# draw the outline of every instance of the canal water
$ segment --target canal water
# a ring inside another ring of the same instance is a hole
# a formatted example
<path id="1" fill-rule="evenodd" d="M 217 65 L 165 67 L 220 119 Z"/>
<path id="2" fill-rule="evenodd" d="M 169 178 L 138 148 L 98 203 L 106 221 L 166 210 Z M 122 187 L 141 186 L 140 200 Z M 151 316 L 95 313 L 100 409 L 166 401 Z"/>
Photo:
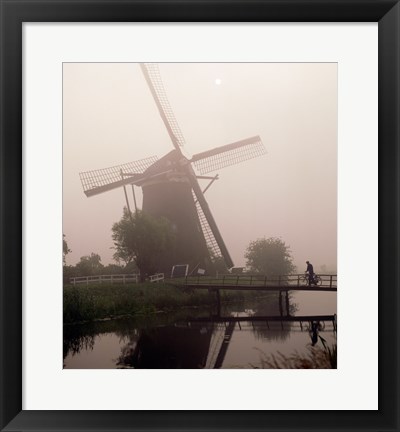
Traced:
<path id="1" fill-rule="evenodd" d="M 80 325 L 64 325 L 63 367 L 67 369 L 153 368 L 260 368 L 287 367 L 289 359 L 293 357 L 310 358 L 314 351 L 326 352 L 336 346 L 336 321 L 290 321 L 278 319 L 282 314 L 277 297 L 273 299 L 269 296 L 255 301 L 223 305 L 221 311 L 211 310 L 188 309 L 172 314 L 158 314 L 148 317 L 118 319 Z M 293 317 L 309 317 L 327 315 L 336 315 L 336 292 L 297 292 L 289 295 L 289 315 Z M 287 311 L 283 311 L 283 316 L 287 316 Z M 239 317 L 247 317 L 243 322 Z"/>

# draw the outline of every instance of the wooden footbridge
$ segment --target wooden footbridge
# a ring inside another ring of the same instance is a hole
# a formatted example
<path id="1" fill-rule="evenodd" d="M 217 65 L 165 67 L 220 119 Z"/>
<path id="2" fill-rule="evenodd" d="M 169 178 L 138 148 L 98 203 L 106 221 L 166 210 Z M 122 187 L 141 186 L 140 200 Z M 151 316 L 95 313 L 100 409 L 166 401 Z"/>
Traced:
<path id="1" fill-rule="evenodd" d="M 184 283 L 185 287 L 192 290 L 197 289 L 205 289 L 216 293 L 218 311 L 220 311 L 221 304 L 220 291 L 225 290 L 262 291 L 279 292 L 279 305 L 281 316 L 283 313 L 283 296 L 285 296 L 285 307 L 288 314 L 289 308 L 289 291 L 302 291 L 337 292 L 337 275 L 318 275 L 319 281 L 317 285 L 309 285 L 308 276 L 304 274 L 286 275 L 281 275 L 272 277 L 268 277 L 263 275 L 251 275 L 247 274 L 237 275 L 222 275 L 218 277 L 202 276 L 189 276 L 185 278 Z"/>
<path id="2" fill-rule="evenodd" d="M 285 275 L 281 275 L 272 277 L 268 277 L 263 275 L 250 275 L 246 274 L 238 275 L 230 275 L 221 275 L 216 277 L 204 276 L 187 276 L 184 281 L 184 285 L 188 288 L 195 289 L 224 290 L 252 290 L 275 291 L 283 292 L 290 291 L 337 291 L 337 275 L 319 275 L 320 281 L 318 285 L 309 285 L 308 278 L 305 274 Z"/>

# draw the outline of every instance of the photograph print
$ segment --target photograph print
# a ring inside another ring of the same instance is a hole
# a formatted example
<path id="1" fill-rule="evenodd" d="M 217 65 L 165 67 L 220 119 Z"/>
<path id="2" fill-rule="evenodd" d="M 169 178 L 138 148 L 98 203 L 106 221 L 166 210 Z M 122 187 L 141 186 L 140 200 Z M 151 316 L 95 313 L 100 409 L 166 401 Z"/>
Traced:
<path id="1" fill-rule="evenodd" d="M 337 63 L 63 63 L 63 369 L 337 369 L 337 106 Z"/>

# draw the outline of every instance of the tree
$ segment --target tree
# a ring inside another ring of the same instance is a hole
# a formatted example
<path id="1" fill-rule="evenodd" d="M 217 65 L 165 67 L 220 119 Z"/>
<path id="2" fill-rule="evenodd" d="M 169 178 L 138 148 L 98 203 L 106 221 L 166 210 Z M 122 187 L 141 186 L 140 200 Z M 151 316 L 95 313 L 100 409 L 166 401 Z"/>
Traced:
<path id="1" fill-rule="evenodd" d="M 107 275 L 123 274 L 124 270 L 124 267 L 120 265 L 114 264 L 108 264 L 108 265 L 104 267 L 104 274 Z"/>
<path id="2" fill-rule="evenodd" d="M 65 267 L 66 263 L 66 255 L 72 251 L 68 248 L 67 240 L 66 242 L 65 238 L 65 234 L 63 234 L 63 264 Z"/>
<path id="3" fill-rule="evenodd" d="M 159 260 L 167 253 L 173 254 L 176 241 L 170 222 L 165 218 L 156 218 L 141 211 L 137 211 L 133 214 L 124 208 L 123 215 L 120 221 L 114 224 L 112 228 L 112 236 L 116 251 L 114 255 L 114 260 L 122 260 L 127 263 L 134 261 L 140 272 L 141 281 L 144 281 L 146 276 L 156 273 L 159 269 Z"/>
<path id="4" fill-rule="evenodd" d="M 128 274 L 135 274 L 139 273 L 139 270 L 135 262 L 133 261 L 132 261 L 128 263 L 123 267 L 123 273 Z"/>
<path id="5" fill-rule="evenodd" d="M 104 268 L 103 264 L 101 264 L 101 259 L 100 255 L 92 252 L 90 256 L 85 256 L 81 257 L 79 262 L 75 265 L 76 272 L 78 276 L 88 276 L 101 274 Z"/>
<path id="6" fill-rule="evenodd" d="M 294 272 L 295 268 L 289 247 L 281 239 L 273 237 L 267 239 L 265 237 L 251 242 L 245 252 L 246 264 L 252 272 L 261 273 L 269 277 L 281 275 L 287 275 Z"/>

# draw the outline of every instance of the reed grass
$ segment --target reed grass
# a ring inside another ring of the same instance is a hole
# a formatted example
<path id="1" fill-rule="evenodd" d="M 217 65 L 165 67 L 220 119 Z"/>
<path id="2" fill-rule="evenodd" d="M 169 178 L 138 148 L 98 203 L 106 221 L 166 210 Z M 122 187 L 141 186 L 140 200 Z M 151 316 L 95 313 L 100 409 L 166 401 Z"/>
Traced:
<path id="1" fill-rule="evenodd" d="M 130 285 L 104 284 L 94 284 L 87 286 L 74 286 L 68 285 L 64 286 L 63 301 L 63 313 L 64 323 L 70 323 L 85 322 L 127 315 L 133 316 L 178 310 L 187 307 L 201 307 L 216 305 L 216 294 L 205 290 L 189 290 L 166 283 L 143 283 Z M 254 296 L 254 292 L 227 291 L 221 290 L 221 302 L 239 301 Z"/>
<path id="2" fill-rule="evenodd" d="M 260 366 L 251 365 L 253 368 L 272 369 L 337 369 L 337 345 L 336 343 L 329 347 L 324 338 L 320 337 L 323 347 L 323 348 L 315 346 L 307 346 L 307 353 L 300 353 L 296 351 L 290 355 L 285 355 L 278 351 L 277 354 L 266 355 L 261 352 L 260 361 Z"/>

